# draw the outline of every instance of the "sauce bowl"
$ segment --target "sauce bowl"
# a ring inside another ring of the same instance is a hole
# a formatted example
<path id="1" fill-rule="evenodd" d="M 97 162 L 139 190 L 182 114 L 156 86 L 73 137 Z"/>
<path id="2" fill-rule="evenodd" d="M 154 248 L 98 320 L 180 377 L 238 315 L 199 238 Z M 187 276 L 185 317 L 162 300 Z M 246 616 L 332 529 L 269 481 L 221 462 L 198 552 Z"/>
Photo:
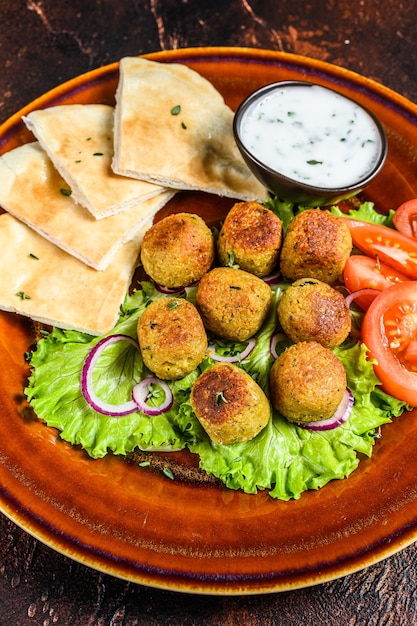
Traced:
<path id="1" fill-rule="evenodd" d="M 305 81 L 283 81 L 267 85 L 255 91 L 240 104 L 234 116 L 233 127 L 235 141 L 249 169 L 267 189 L 281 199 L 305 206 L 320 206 L 333 204 L 358 194 L 377 176 L 384 164 L 387 154 L 387 140 L 383 127 L 373 113 L 353 100 L 332 89 Z"/>

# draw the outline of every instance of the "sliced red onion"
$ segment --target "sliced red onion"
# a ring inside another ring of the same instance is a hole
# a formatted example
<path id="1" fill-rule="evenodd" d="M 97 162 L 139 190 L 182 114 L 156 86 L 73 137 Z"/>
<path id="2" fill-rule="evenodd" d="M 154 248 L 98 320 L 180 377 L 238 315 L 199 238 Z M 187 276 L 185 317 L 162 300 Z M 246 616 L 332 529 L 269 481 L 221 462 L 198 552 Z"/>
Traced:
<path id="1" fill-rule="evenodd" d="M 132 396 L 137 408 L 143 413 L 149 416 L 154 416 L 159 415 L 169 410 L 173 404 L 173 395 L 171 390 L 167 383 L 153 376 L 148 376 L 133 387 Z M 165 395 L 164 401 L 158 406 L 150 406 L 147 401 L 150 393 L 149 386 L 156 385 L 162 388 Z"/>
<path id="2" fill-rule="evenodd" d="M 263 277 L 264 282 L 265 282 L 269 285 L 273 285 L 279 283 L 281 279 L 280 272 L 275 272 Z"/>
<path id="3" fill-rule="evenodd" d="M 364 288 L 350 293 L 346 296 L 345 301 L 348 308 L 349 308 L 352 302 L 359 298 L 363 296 L 370 296 L 374 298 L 382 291 L 378 289 L 366 288 Z"/>
<path id="4" fill-rule="evenodd" d="M 116 417 L 121 417 L 136 412 L 138 409 L 137 403 L 132 400 L 126 402 L 118 405 L 114 405 L 107 402 L 98 397 L 94 391 L 92 378 L 95 365 L 98 359 L 105 349 L 111 344 L 121 341 L 128 341 L 139 350 L 139 345 L 134 339 L 126 335 L 120 334 L 115 334 L 104 338 L 97 343 L 92 349 L 85 360 L 82 370 L 81 377 L 81 391 L 88 404 L 99 413 Z"/>
<path id="5" fill-rule="evenodd" d="M 155 289 L 160 293 L 167 295 L 172 295 L 185 294 L 185 289 L 184 287 L 172 288 L 166 287 L 156 282 L 153 284 L 155 285 Z"/>
<path id="6" fill-rule="evenodd" d="M 216 347 L 215 343 L 210 343 L 208 347 L 208 353 L 210 357 L 215 361 L 219 362 L 223 362 L 234 363 L 241 362 L 248 357 L 256 346 L 256 339 L 253 337 L 248 340 L 246 348 L 241 352 L 234 354 L 236 355 L 226 356 L 220 355 L 216 353 Z"/>
<path id="7" fill-rule="evenodd" d="M 276 352 L 276 347 L 279 342 L 284 340 L 288 340 L 288 338 L 285 334 L 281 332 L 278 332 L 271 336 L 270 343 L 270 354 L 275 361 L 278 357 L 277 350 Z"/>
<path id="8" fill-rule="evenodd" d="M 350 416 L 354 402 L 354 398 L 350 389 L 346 388 L 343 398 L 335 412 L 331 417 L 325 420 L 321 420 L 296 424 L 305 429 L 316 431 L 323 431 L 335 428 L 347 421 Z"/>

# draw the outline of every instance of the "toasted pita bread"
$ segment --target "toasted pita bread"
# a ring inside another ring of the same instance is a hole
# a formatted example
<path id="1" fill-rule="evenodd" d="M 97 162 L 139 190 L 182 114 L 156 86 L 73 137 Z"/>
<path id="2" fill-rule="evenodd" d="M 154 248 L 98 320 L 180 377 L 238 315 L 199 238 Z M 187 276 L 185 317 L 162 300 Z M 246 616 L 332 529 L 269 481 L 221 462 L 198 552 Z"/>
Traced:
<path id="1" fill-rule="evenodd" d="M 63 195 L 62 190 L 67 192 L 68 186 L 59 174 L 38 142 L 33 142 L 18 147 L 0 156 L 0 206 L 47 238 L 53 243 L 95 269 L 102 270 L 109 265 L 120 245 L 128 240 L 141 234 L 151 223 L 156 212 L 174 195 L 174 191 L 165 191 L 124 211 L 101 220 L 97 220 L 83 207 L 75 203 L 71 196 Z"/>
<path id="2" fill-rule="evenodd" d="M 34 134 L 60 174 L 71 188 L 73 200 L 86 207 L 97 220 L 131 207 L 142 201 L 157 195 L 163 190 L 160 186 L 115 174 L 111 167 L 113 152 L 113 135 L 114 109 L 110 106 L 99 104 L 76 104 L 58 106 L 31 112 L 28 116 L 23 118 L 27 126 Z"/>
<path id="3" fill-rule="evenodd" d="M 133 177 L 165 186 L 182 189 L 193 189 L 245 200 L 264 200 L 267 196 L 266 190 L 252 175 L 242 159 L 235 143 L 232 129 L 233 113 L 214 86 L 196 72 L 182 64 L 165 64 L 134 57 L 126 57 L 120 61 L 120 78 L 116 95 L 113 170 L 119 174 Z"/>
<path id="4" fill-rule="evenodd" d="M 0 309 L 20 314 L 41 322 L 65 329 L 77 330 L 94 335 L 100 335 L 110 331 L 118 319 L 120 306 L 123 302 L 137 264 L 139 245 L 139 241 L 131 241 L 120 248 L 108 269 L 101 272 L 93 269 L 65 252 L 8 213 L 3 213 L 0 217 L 0 248 L 2 252 L 0 259 Z"/>

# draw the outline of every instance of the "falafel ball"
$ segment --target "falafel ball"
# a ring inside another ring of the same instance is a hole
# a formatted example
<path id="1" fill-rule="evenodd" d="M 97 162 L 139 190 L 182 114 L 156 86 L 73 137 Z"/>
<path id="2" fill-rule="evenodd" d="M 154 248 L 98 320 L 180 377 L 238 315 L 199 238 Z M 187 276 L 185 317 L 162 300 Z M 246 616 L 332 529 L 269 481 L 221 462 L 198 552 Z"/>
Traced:
<path id="1" fill-rule="evenodd" d="M 214 262 L 215 254 L 215 245 L 213 233 L 200 216 L 188 213 L 178 213 L 169 215 L 153 225 L 144 235 L 141 248 L 141 261 L 146 273 L 156 282 L 168 288 L 177 288 L 187 286 L 199 280 L 204 273 L 208 271 Z"/>
<path id="2" fill-rule="evenodd" d="M 343 219 L 318 209 L 309 209 L 298 214 L 290 221 L 281 249 L 280 264 L 281 274 L 292 281 L 302 278 L 315 278 L 329 284 L 333 284 L 342 274 L 346 262 L 352 250 L 352 238 L 350 232 Z"/>
<path id="3" fill-rule="evenodd" d="M 269 311 L 272 301 L 272 292 L 270 288 L 262 279 L 242 270 L 228 267 L 219 267 L 211 270 L 201 278 L 196 295 L 196 305 L 201 315 L 206 329 L 223 338 L 235 341 L 245 341 L 255 334 L 261 327 Z"/>
<path id="4" fill-rule="evenodd" d="M 159 378 L 167 380 L 174 380 L 184 377 L 196 368 L 202 360 L 207 349 L 207 336 L 200 315 L 192 303 L 182 298 L 162 297 L 150 303 L 138 320 L 137 331 L 140 349 L 144 363 Z"/>
<path id="5" fill-rule="evenodd" d="M 271 411 L 269 402 L 261 387 L 243 369 L 228 363 L 217 363 L 201 375 L 194 384 L 190 398 L 191 404 L 198 419 L 209 436 L 215 443 L 225 445 L 248 441 L 257 435 L 268 423 Z"/>
<path id="6" fill-rule="evenodd" d="M 295 343 L 303 341 L 316 341 L 325 347 L 332 349 L 341 344 L 347 337 L 351 329 L 351 321 L 350 312 L 343 295 L 338 291 L 326 283 L 313 278 L 303 278 L 293 283 L 283 294 L 278 304 L 277 309 L 278 318 L 285 333 Z"/>
<path id="7" fill-rule="evenodd" d="M 301 342 L 290 346 L 275 360 L 270 372 L 270 394 L 273 407 L 291 422 L 302 423 L 327 419 L 333 415 L 342 400 L 347 384 L 346 373 L 340 360 L 329 350 L 316 342 Z"/>
<path id="8" fill-rule="evenodd" d="M 278 262 L 279 254 L 282 238 L 282 222 L 273 212 L 257 202 L 239 202 L 234 205 L 226 216 L 218 237 L 217 246 L 218 257 L 221 265 L 225 266 L 236 263 L 242 270 L 250 272 L 260 277 L 266 276 L 272 272 Z"/>

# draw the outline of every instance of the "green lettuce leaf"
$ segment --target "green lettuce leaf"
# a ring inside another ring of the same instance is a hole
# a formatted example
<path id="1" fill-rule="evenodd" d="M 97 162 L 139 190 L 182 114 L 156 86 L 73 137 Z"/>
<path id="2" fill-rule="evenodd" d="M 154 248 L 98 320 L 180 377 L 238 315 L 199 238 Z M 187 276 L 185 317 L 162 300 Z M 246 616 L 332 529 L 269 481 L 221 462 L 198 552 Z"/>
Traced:
<path id="1" fill-rule="evenodd" d="M 186 448 L 200 456 L 200 468 L 220 479 L 228 487 L 252 494 L 265 489 L 275 498 L 284 500 L 297 499 L 306 490 L 320 488 L 331 480 L 345 478 L 358 466 L 360 454 L 370 456 L 379 427 L 404 411 L 407 406 L 381 391 L 371 363 L 366 357 L 366 347 L 360 343 L 348 341 L 334 351 L 345 366 L 349 385 L 355 397 L 355 403 L 349 421 L 336 429 L 320 432 L 309 431 L 290 423 L 275 411 L 265 429 L 249 442 L 225 446 L 215 444 L 210 440 L 193 412 L 189 399 L 193 383 L 202 371 L 214 364 L 209 355 L 205 357 L 199 367 L 183 379 L 169 383 L 174 396 L 174 405 L 170 410 L 156 417 L 149 417 L 138 411 L 125 417 L 109 417 L 98 413 L 88 405 L 81 392 L 80 379 L 83 364 L 92 347 L 101 339 L 77 332 L 54 329 L 50 334 L 40 340 L 31 360 L 32 369 L 26 392 L 29 401 L 35 412 L 47 425 L 58 429 L 62 438 L 75 445 L 81 445 L 92 458 L 99 458 L 110 452 L 124 456 L 138 448 L 144 450 L 169 450 Z M 128 342 L 122 341 L 109 346 L 99 360 L 94 372 L 93 382 L 96 393 L 108 402 L 116 404 L 130 400 L 133 385 L 148 374 L 139 351 Z M 268 381 L 273 359 L 270 352 L 271 338 L 282 330 L 277 326 L 276 305 L 289 283 L 283 283 L 273 287 L 274 302 L 267 319 L 256 337 L 256 346 L 250 355 L 238 365 L 248 372 L 269 396 Z M 112 333 L 120 333 L 136 339 L 136 326 L 140 315 L 151 300 L 162 297 L 150 283 L 143 283 L 142 288 L 126 298 L 119 320 Z M 187 290 L 187 297 L 194 301 L 195 289 Z M 277 347 L 279 353 L 289 342 L 284 340 Z"/>

